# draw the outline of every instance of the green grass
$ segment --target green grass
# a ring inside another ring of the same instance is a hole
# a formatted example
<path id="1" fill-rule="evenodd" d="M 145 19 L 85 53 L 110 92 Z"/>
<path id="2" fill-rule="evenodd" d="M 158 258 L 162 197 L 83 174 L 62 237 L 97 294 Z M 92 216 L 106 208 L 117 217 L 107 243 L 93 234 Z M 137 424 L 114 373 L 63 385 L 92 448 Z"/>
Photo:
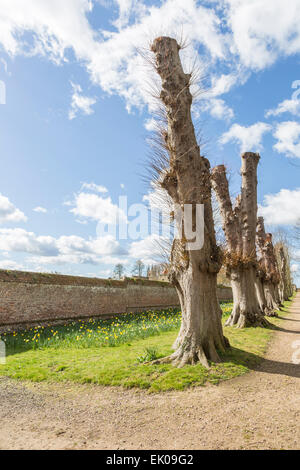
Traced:
<path id="1" fill-rule="evenodd" d="M 142 362 L 172 353 L 171 346 L 177 335 L 180 322 L 180 311 L 167 310 L 163 312 L 145 312 L 139 315 L 133 314 L 123 315 L 111 320 L 80 322 L 55 328 L 37 328 L 24 332 L 2 336 L 7 345 L 7 365 L 0 365 L 0 375 L 20 380 L 86 383 L 121 386 L 128 388 L 137 387 L 155 392 L 173 389 L 181 390 L 187 387 L 203 385 L 207 383 L 217 384 L 222 380 L 226 380 L 244 374 L 260 362 L 272 333 L 272 329 L 256 328 L 248 328 L 241 330 L 233 328 L 225 328 L 225 334 L 229 339 L 232 347 L 224 357 L 221 364 L 212 364 L 210 371 L 200 365 L 188 366 L 181 369 L 175 368 L 171 365 L 154 365 L 146 364 Z M 233 305 L 223 304 L 224 319 L 228 316 Z M 280 324 L 280 319 L 272 318 L 271 321 L 275 328 Z"/>

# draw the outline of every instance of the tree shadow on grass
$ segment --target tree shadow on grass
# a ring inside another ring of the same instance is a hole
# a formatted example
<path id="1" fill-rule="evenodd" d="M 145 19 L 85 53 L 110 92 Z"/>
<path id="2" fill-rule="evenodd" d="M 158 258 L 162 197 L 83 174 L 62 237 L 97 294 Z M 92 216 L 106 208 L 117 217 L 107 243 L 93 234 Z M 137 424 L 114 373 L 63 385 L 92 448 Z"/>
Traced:
<path id="1" fill-rule="evenodd" d="M 29 347 L 22 347 L 14 348 L 10 346 L 6 348 L 6 357 L 13 356 L 17 354 L 22 354 L 28 352 L 36 351 L 38 349 L 34 349 Z"/>
<path id="2" fill-rule="evenodd" d="M 300 378 L 300 364 L 295 364 L 291 362 L 281 362 L 268 359 L 253 353 L 251 353 L 231 346 L 231 350 L 222 357 L 225 362 L 230 362 L 236 365 L 241 365 L 250 369 L 251 370 L 266 373 L 283 375 L 291 377 Z M 291 347 L 291 361 L 292 359 L 293 350 Z"/>

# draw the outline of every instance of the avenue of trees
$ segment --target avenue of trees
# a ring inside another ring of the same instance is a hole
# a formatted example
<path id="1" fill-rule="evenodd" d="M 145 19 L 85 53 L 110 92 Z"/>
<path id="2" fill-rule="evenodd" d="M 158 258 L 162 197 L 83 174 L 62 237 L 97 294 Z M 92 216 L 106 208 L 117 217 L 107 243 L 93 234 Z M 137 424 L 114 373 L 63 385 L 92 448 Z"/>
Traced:
<path id="1" fill-rule="evenodd" d="M 170 362 L 179 367 L 198 362 L 209 368 L 209 361 L 217 362 L 221 359 L 218 355 L 231 346 L 222 331 L 221 312 L 217 296 L 217 275 L 222 266 L 233 289 L 234 308 L 226 325 L 242 328 L 250 326 L 268 326 L 267 317 L 272 316 L 293 293 L 288 245 L 283 241 L 277 242 L 273 247 L 272 235 L 265 232 L 264 219 L 257 216 L 257 168 L 260 157 L 258 153 L 246 152 L 241 156 L 241 191 L 234 203 L 231 198 L 225 165 L 219 165 L 211 170 L 209 160 L 201 155 L 191 115 L 191 109 L 193 98 L 190 90 L 192 75 L 184 72 L 180 58 L 180 46 L 175 39 L 168 37 L 158 37 L 153 43 L 151 47 L 155 60 L 155 69 L 161 80 L 160 99 L 165 126 L 160 123 L 157 139 L 161 146 L 161 154 L 158 164 L 152 164 L 156 171 L 155 182 L 166 192 L 169 199 L 183 211 L 185 204 L 193 205 L 193 228 L 195 228 L 196 208 L 198 204 L 204 205 L 204 246 L 200 249 L 192 249 L 185 226 L 182 227 L 182 236 L 173 240 L 170 256 L 169 277 L 176 289 L 180 300 L 182 315 L 181 329 L 174 345 L 174 353 L 155 362 Z M 212 202 L 212 189 L 216 193 L 225 236 L 225 246 L 219 247 L 216 241 Z"/>

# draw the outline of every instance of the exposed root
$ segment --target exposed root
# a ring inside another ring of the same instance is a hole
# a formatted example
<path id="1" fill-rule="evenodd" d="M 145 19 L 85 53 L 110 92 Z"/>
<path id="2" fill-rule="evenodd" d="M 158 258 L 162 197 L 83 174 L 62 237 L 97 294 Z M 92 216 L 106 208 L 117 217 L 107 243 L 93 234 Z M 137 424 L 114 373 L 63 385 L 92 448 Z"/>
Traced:
<path id="1" fill-rule="evenodd" d="M 194 365 L 199 363 L 208 369 L 210 368 L 209 362 L 217 363 L 221 362 L 220 358 L 215 345 L 213 338 L 211 338 L 206 346 L 207 347 L 197 346 L 191 346 L 190 341 L 185 340 L 177 350 L 169 356 L 158 359 L 151 362 L 151 364 L 171 364 L 176 367 L 181 368 L 187 365 Z M 224 345 L 221 346 L 221 350 L 224 351 L 228 347 L 230 347 L 228 339 L 224 337 Z"/>
<path id="2" fill-rule="evenodd" d="M 267 310 L 266 312 L 265 310 L 265 315 L 268 317 L 278 317 L 278 313 L 274 310 Z"/>
<path id="3" fill-rule="evenodd" d="M 231 315 L 226 322 L 224 326 L 236 326 L 237 328 L 256 327 L 269 327 L 270 323 L 267 320 L 262 313 L 254 313 L 244 314 L 240 312 L 239 308 L 235 308 Z"/>

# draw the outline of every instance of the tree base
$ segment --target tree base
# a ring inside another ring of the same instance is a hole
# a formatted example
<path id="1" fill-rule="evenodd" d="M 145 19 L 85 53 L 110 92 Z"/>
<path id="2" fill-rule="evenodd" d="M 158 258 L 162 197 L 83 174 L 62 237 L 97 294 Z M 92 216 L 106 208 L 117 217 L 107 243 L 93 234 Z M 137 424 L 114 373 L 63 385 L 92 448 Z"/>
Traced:
<path id="1" fill-rule="evenodd" d="M 265 313 L 266 316 L 269 317 L 278 317 L 278 313 L 274 310 L 266 310 Z M 278 310 L 281 308 L 276 309 Z"/>
<path id="2" fill-rule="evenodd" d="M 228 319 L 225 324 L 225 326 L 236 326 L 236 328 L 257 327 L 266 327 L 270 326 L 270 324 L 263 315 L 262 313 L 243 313 L 245 314 L 235 311 L 239 309 L 234 309 L 234 310 L 231 315 Z"/>
<path id="3" fill-rule="evenodd" d="M 261 309 L 257 294 L 258 283 L 257 281 L 256 270 L 254 266 L 249 266 L 247 267 L 242 265 L 235 269 L 232 268 L 230 274 L 233 293 L 234 308 L 229 318 L 225 324 L 225 326 L 236 326 L 237 328 L 254 327 L 267 327 L 270 325 L 264 315 L 264 311 Z"/>
<path id="4" fill-rule="evenodd" d="M 198 363 L 202 364 L 205 368 L 209 369 L 210 367 L 209 362 L 219 363 L 221 360 L 217 351 L 213 340 L 209 341 L 206 347 L 199 345 L 191 345 L 191 343 L 185 339 L 185 340 L 177 350 L 169 356 L 163 357 L 163 358 L 152 361 L 151 364 L 166 364 L 170 363 L 175 367 L 181 368 L 187 365 L 195 365 Z M 223 336 L 223 344 L 219 346 L 222 352 L 225 352 L 225 349 L 230 347 L 230 344 L 227 338 Z"/>

